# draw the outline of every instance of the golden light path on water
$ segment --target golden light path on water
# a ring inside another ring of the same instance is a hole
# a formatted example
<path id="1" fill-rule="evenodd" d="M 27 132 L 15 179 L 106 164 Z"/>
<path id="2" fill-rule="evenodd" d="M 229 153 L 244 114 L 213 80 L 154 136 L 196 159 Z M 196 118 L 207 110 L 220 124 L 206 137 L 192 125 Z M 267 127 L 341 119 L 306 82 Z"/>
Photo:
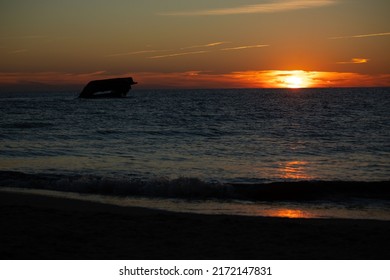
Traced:
<path id="1" fill-rule="evenodd" d="M 390 220 L 390 211 L 389 207 L 365 204 L 365 203 L 353 206 L 349 205 L 332 203 L 305 203 L 283 202 L 274 202 L 270 203 L 264 202 L 255 202 L 234 200 L 230 201 L 204 200 L 191 201 L 178 199 L 155 198 L 135 197 L 120 197 L 53 191 L 47 190 L 29 189 L 0 187 L 0 191 L 16 193 L 33 194 L 52 197 L 72 199 L 99 203 L 123 207 L 138 207 L 168 211 L 172 212 L 215 215 L 227 215 L 250 216 L 267 217 L 290 218 L 328 218 L 351 219 L 357 219 Z"/>
<path id="2" fill-rule="evenodd" d="M 308 172 L 308 170 L 309 162 L 296 160 L 297 161 L 291 161 L 284 163 L 280 163 L 279 166 L 278 170 L 280 173 L 280 178 L 287 179 L 291 179 L 308 180 L 312 179 L 312 177 Z"/>

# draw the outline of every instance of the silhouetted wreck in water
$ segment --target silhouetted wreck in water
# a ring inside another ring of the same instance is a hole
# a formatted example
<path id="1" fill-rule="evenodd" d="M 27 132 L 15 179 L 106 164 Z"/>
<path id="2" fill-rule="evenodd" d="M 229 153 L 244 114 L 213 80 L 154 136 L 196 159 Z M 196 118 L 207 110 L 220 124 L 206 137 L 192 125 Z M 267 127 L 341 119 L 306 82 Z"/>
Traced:
<path id="1" fill-rule="evenodd" d="M 127 93 L 131 89 L 131 85 L 138 84 L 130 77 L 126 78 L 119 78 L 99 80 L 90 81 L 84 88 L 80 94 L 78 98 L 88 98 L 92 99 L 101 98 L 121 98 L 126 97 Z"/>

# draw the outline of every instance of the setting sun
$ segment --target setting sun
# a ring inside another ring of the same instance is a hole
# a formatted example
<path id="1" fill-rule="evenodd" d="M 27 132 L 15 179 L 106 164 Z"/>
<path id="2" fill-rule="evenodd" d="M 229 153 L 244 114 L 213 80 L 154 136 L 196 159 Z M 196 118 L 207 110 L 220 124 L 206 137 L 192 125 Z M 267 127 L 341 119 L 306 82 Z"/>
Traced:
<path id="1" fill-rule="evenodd" d="M 297 70 L 295 71 L 287 71 L 285 78 L 280 82 L 280 86 L 282 87 L 289 88 L 304 88 L 309 87 L 311 83 L 310 82 L 309 73 L 304 71 Z"/>
<path id="2" fill-rule="evenodd" d="M 312 71 L 294 70 L 270 70 L 268 71 L 257 72 L 255 76 L 259 85 L 263 87 L 278 88 L 305 88 L 314 87 L 318 86 L 321 80 L 320 78 L 325 75 L 321 73 Z"/>
<path id="3" fill-rule="evenodd" d="M 287 78 L 286 78 L 285 82 L 287 87 L 292 88 L 299 88 L 303 87 L 303 82 L 302 78 L 301 78 L 297 76 L 291 76 Z"/>

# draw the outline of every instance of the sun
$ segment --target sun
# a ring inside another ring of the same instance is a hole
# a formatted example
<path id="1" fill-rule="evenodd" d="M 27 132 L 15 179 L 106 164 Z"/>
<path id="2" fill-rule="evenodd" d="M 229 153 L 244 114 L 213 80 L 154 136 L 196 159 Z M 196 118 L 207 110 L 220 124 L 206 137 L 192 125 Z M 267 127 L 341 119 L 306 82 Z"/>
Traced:
<path id="1" fill-rule="evenodd" d="M 300 88 L 304 87 L 304 83 L 303 78 L 300 77 L 295 75 L 290 75 L 292 76 L 287 77 L 284 82 L 288 88 Z"/>
<path id="2" fill-rule="evenodd" d="M 312 84 L 311 74 L 309 72 L 301 70 L 295 70 L 291 71 L 281 71 L 277 73 L 280 78 L 277 80 L 278 84 L 278 87 L 287 88 L 297 89 L 298 88 L 306 88 L 311 86 Z"/>
<path id="3" fill-rule="evenodd" d="M 261 71 L 254 71 L 252 78 L 247 79 L 253 82 L 254 87 L 282 88 L 293 89 L 307 88 L 316 87 L 318 84 L 318 80 L 321 80 L 321 78 L 318 73 L 319 72 L 300 70 L 265 70 Z M 237 74 L 237 78 L 243 78 L 244 75 L 238 76 L 239 72 Z"/>

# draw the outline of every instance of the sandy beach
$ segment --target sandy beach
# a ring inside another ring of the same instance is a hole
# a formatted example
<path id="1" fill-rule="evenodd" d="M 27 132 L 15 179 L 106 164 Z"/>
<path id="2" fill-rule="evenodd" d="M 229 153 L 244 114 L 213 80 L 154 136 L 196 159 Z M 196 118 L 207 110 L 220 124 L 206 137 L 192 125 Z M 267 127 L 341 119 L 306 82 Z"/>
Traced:
<path id="1" fill-rule="evenodd" d="M 0 192 L 0 259 L 226 259 L 390 259 L 390 222 L 369 220 L 313 219 L 298 219 L 186 214 L 131 207 L 121 207 L 96 203 L 28 194 L 20 194 Z"/>

